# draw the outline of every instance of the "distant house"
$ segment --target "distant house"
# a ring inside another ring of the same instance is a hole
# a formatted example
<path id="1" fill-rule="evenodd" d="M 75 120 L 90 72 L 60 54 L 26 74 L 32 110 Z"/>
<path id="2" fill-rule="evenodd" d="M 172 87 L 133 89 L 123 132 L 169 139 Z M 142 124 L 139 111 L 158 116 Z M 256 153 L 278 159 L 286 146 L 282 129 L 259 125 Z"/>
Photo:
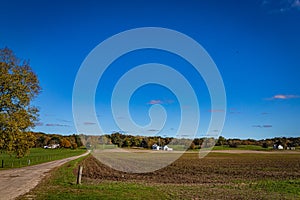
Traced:
<path id="1" fill-rule="evenodd" d="M 53 145 L 48 145 L 44 146 L 44 149 L 55 149 L 60 147 L 60 144 L 51 144 Z"/>
<path id="2" fill-rule="evenodd" d="M 155 143 L 155 144 L 152 145 L 152 150 L 158 150 L 162 149 L 160 146 Z"/>
<path id="3" fill-rule="evenodd" d="M 158 147 L 159 147 L 156 143 L 152 145 L 152 149 L 155 150 L 159 150 Z"/>
<path id="4" fill-rule="evenodd" d="M 292 146 L 289 147 L 288 145 L 287 150 L 296 150 L 296 148 Z"/>
<path id="5" fill-rule="evenodd" d="M 166 144 L 163 148 L 163 150 L 168 151 L 173 151 L 173 148 L 169 148 Z"/>
<path id="6" fill-rule="evenodd" d="M 282 144 L 277 144 L 279 143 L 273 145 L 273 149 L 281 150 L 285 149 L 284 148 Z"/>
<path id="7" fill-rule="evenodd" d="M 283 150 L 284 149 L 282 145 L 278 145 L 277 148 L 279 150 Z"/>
<path id="8" fill-rule="evenodd" d="M 296 150 L 295 145 L 293 143 L 289 142 L 288 141 L 286 149 L 289 150 Z"/>

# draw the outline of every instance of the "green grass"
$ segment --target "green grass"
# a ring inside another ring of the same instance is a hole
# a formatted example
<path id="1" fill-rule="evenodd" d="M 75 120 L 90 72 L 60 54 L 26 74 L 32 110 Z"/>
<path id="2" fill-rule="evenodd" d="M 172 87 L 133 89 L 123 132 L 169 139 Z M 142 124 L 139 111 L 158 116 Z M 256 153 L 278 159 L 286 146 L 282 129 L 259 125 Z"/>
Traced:
<path id="1" fill-rule="evenodd" d="M 2 169 L 13 168 L 23 167 L 25 166 L 38 164 L 51 161 L 65 158 L 82 154 L 82 153 L 86 152 L 86 149 L 82 148 L 74 149 L 76 150 L 70 149 L 49 149 L 37 148 L 33 148 L 30 150 L 30 154 L 24 157 L 19 159 L 14 156 L 15 155 L 9 155 L 5 153 L 0 154 L 0 170 Z M 2 167 L 2 159 L 3 161 L 3 168 Z"/>
<path id="2" fill-rule="evenodd" d="M 295 179 L 297 180 L 284 180 L 280 181 L 268 180 L 262 180 L 255 183 L 251 184 L 251 187 L 257 190 L 264 190 L 270 192 L 277 192 L 283 194 L 289 194 L 294 195 L 299 197 L 300 195 L 300 179 Z"/>
<path id="3" fill-rule="evenodd" d="M 76 185 L 76 177 L 74 174 L 74 172 L 78 167 L 79 162 L 83 160 L 85 157 L 75 160 L 70 162 L 57 169 L 52 171 L 51 176 L 40 184 L 34 190 L 28 194 L 21 197 L 18 199 L 28 199 L 29 195 L 30 197 L 34 196 L 34 199 L 41 200 L 47 199 L 48 200 L 53 200 L 62 199 L 66 200 L 70 199 L 85 199 L 89 200 L 108 199 L 166 199 L 166 195 L 160 192 L 158 187 L 152 186 L 148 186 L 141 184 L 133 183 L 111 182 L 103 182 L 99 184 L 95 185 L 88 184 Z"/>
<path id="4" fill-rule="evenodd" d="M 75 185 L 66 187 L 68 188 L 63 188 L 55 186 L 45 188 L 47 192 L 40 193 L 34 198 L 38 200 L 41 199 L 53 200 L 62 199 L 69 200 L 76 199 L 86 199 L 90 200 L 107 199 L 150 199 L 166 199 L 166 195 L 162 194 L 159 197 L 159 190 L 155 187 L 141 185 L 130 183 L 103 183 L 96 186 L 94 185 L 85 185 L 79 186 Z"/>
<path id="5" fill-rule="evenodd" d="M 187 148 L 183 145 L 166 145 L 170 148 L 171 148 L 176 151 L 185 151 L 186 149 Z"/>
<path id="6" fill-rule="evenodd" d="M 100 144 L 96 146 L 96 149 L 104 150 L 105 149 L 114 149 L 119 147 L 117 145 L 109 144 L 104 144 L 102 145 Z"/>
<path id="7" fill-rule="evenodd" d="M 262 146 L 254 145 L 238 145 L 238 146 L 234 148 L 235 147 L 229 147 L 228 145 L 225 145 L 221 146 L 214 146 L 213 150 L 270 150 L 274 149 L 272 147 L 266 148 L 260 147 Z"/>

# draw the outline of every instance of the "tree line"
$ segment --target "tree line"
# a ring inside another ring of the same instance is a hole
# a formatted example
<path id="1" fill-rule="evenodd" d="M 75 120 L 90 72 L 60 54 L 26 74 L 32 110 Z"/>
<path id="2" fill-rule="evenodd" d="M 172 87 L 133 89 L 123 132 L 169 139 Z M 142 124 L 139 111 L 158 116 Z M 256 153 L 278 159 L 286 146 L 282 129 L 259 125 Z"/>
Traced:
<path id="1" fill-rule="evenodd" d="M 67 148 L 76 149 L 79 147 L 83 146 L 83 145 L 79 136 L 79 135 L 74 134 L 67 136 L 65 136 L 57 134 L 47 134 L 40 132 L 36 132 L 38 133 L 33 133 L 35 138 L 32 148 L 33 147 L 37 148 L 42 147 L 48 146 L 50 147 L 58 144 L 60 148 Z"/>
<path id="2" fill-rule="evenodd" d="M 279 137 L 264 139 L 259 140 L 249 139 L 225 139 L 224 137 L 220 136 L 216 144 L 218 146 L 223 145 L 227 145 L 230 147 L 237 147 L 240 145 L 254 145 L 261 146 L 264 148 L 273 147 L 274 145 L 279 146 L 277 145 L 282 145 L 284 148 L 289 147 L 299 147 L 300 145 L 300 137 Z"/>
<path id="3" fill-rule="evenodd" d="M 250 139 L 227 139 L 221 135 L 218 139 L 212 138 L 197 138 L 193 139 L 179 138 L 168 137 L 154 136 L 149 137 L 141 136 L 135 136 L 126 134 L 122 134 L 118 132 L 114 133 L 100 136 L 90 136 L 81 134 L 80 136 L 85 146 L 93 146 L 101 144 L 110 145 L 115 145 L 119 147 L 127 147 L 148 148 L 148 149 L 152 148 L 152 145 L 156 144 L 160 146 L 169 145 L 174 145 L 181 146 L 185 149 L 198 149 L 207 147 L 218 146 L 227 146 L 235 148 L 241 145 L 255 145 L 260 146 L 264 148 L 272 147 L 275 145 L 282 145 L 284 148 L 289 147 L 296 147 L 300 146 L 300 137 L 278 137 L 267 139 L 258 140 Z"/>

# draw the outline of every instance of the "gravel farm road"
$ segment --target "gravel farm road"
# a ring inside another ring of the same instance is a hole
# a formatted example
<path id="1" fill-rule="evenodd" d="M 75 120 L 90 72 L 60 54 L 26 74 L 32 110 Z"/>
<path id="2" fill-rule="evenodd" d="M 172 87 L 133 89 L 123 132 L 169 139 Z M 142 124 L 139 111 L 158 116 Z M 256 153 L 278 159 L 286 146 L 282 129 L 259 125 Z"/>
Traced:
<path id="1" fill-rule="evenodd" d="M 68 162 L 89 154 L 89 152 L 84 153 L 84 154 L 63 159 L 49 162 L 31 166 L 6 170 L 0 170 L 0 200 L 9 200 L 14 199 L 21 195 L 25 194 L 35 187 L 49 171 Z"/>

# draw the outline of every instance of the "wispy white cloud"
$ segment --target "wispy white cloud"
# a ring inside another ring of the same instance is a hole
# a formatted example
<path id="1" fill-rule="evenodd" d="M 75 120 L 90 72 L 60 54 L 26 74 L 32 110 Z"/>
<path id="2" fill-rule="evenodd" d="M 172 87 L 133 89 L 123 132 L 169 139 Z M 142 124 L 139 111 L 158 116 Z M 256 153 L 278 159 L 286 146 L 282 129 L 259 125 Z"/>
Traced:
<path id="1" fill-rule="evenodd" d="M 150 100 L 147 104 L 153 105 L 156 104 L 163 104 L 163 101 L 161 100 Z"/>
<path id="2" fill-rule="evenodd" d="M 97 123 L 91 122 L 84 122 L 84 125 L 95 125 Z"/>
<path id="3" fill-rule="evenodd" d="M 35 126 L 43 126 L 44 125 L 43 122 L 39 122 L 35 123 Z"/>
<path id="4" fill-rule="evenodd" d="M 263 127 L 260 125 L 252 125 L 252 127 L 259 128 Z"/>
<path id="5" fill-rule="evenodd" d="M 60 122 L 61 122 L 72 123 L 70 122 L 72 121 L 68 120 L 57 118 L 56 120 Z"/>
<path id="6" fill-rule="evenodd" d="M 274 126 L 271 125 L 263 125 L 263 128 L 270 128 Z"/>
<path id="7" fill-rule="evenodd" d="M 69 127 L 69 125 L 61 124 L 53 123 L 49 123 L 44 126 L 55 127 Z"/>
<path id="8" fill-rule="evenodd" d="M 282 13 L 294 10 L 299 11 L 300 11 L 300 0 L 263 0 L 261 4 L 263 8 L 267 9 L 270 14 L 275 13 Z"/>
<path id="9" fill-rule="evenodd" d="M 252 125 L 252 127 L 259 128 L 271 128 L 274 126 L 267 124 L 265 125 Z"/>
<path id="10" fill-rule="evenodd" d="M 146 103 L 151 105 L 158 104 L 170 104 L 174 103 L 174 100 L 167 100 L 153 99 L 155 100 L 151 100 L 148 102 Z"/>
<path id="11" fill-rule="evenodd" d="M 146 131 L 153 132 L 158 132 L 160 130 L 154 129 L 150 129 Z"/>
<path id="12" fill-rule="evenodd" d="M 292 5 L 292 7 L 293 7 L 300 10 L 300 0 L 295 0 Z"/>
<path id="13" fill-rule="evenodd" d="M 261 115 L 267 115 L 271 113 L 266 112 L 262 112 Z"/>
<path id="14" fill-rule="evenodd" d="M 298 95 L 294 95 L 288 94 L 290 95 L 284 94 L 276 94 L 278 95 L 274 95 L 274 96 L 270 98 L 266 98 L 266 100 L 282 100 L 293 99 L 300 98 L 300 96 Z"/>

